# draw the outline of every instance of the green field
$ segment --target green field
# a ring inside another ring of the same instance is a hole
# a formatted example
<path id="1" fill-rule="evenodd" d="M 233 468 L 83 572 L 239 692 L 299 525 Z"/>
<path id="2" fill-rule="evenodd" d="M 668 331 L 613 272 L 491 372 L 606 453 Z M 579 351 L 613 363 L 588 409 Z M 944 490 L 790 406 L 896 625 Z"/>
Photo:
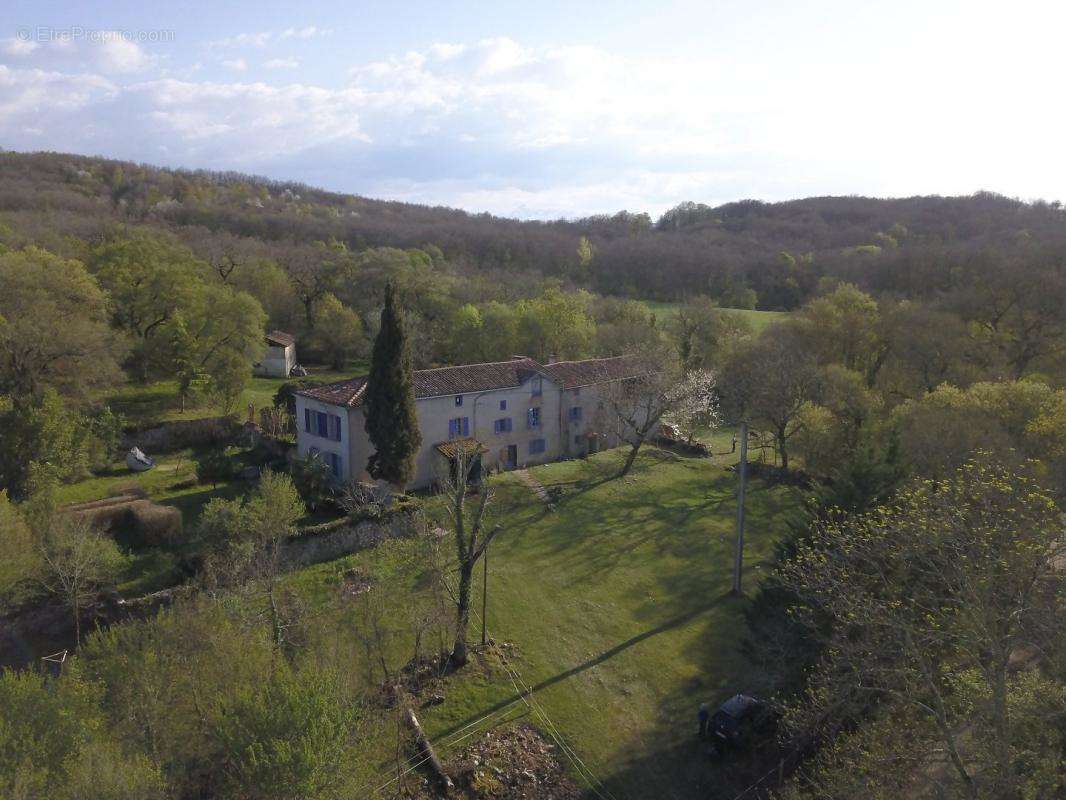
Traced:
<path id="1" fill-rule="evenodd" d="M 746 601 L 729 596 L 735 515 L 734 474 L 724 468 L 730 457 L 697 460 L 649 449 L 626 479 L 605 480 L 620 463 L 621 451 L 603 453 L 589 460 L 544 465 L 530 472 L 546 486 L 563 486 L 563 498 L 551 513 L 513 473 L 497 477 L 494 517 L 504 528 L 491 548 L 488 623 L 491 637 L 513 645 L 509 658 L 523 684 L 534 687 L 531 710 L 520 698 L 510 676 L 493 655 L 467 667 L 444 686 L 445 702 L 421 713 L 429 735 L 451 756 L 451 740 L 519 716 L 546 732 L 551 724 L 614 798 L 709 797 L 710 786 L 729 786 L 731 779 L 695 745 L 695 714 L 700 702 L 717 703 L 746 687 L 745 663 L 737 645 L 745 629 L 741 611 Z M 408 593 L 424 592 L 426 565 L 405 550 L 418 544 L 394 543 L 388 547 L 319 565 L 292 577 L 305 590 L 321 596 L 334 595 L 344 570 L 359 567 L 402 602 L 390 612 L 401 617 L 409 611 Z M 799 503 L 795 491 L 754 482 L 750 489 L 745 574 L 749 594 L 765 569 L 784 516 Z M 368 737 L 368 761 L 387 774 L 390 728 L 383 723 L 380 740 Z M 389 645 L 398 664 L 410 655 L 411 642 L 396 619 L 396 632 Z M 480 635 L 476 619 L 472 638 Z M 473 594 L 480 598 L 480 579 Z"/>
<path id="2" fill-rule="evenodd" d="M 102 398 L 115 412 L 120 413 L 132 424 L 145 424 L 178 420 L 188 420 L 217 415 L 219 410 L 211 408 L 208 398 L 194 398 L 187 405 L 185 411 L 181 411 L 177 382 L 172 380 L 160 380 L 147 385 L 127 384 Z M 236 413 L 242 418 L 246 415 L 248 405 L 253 403 L 256 409 L 272 406 L 275 391 L 292 378 L 253 377 L 244 392 Z M 336 371 L 324 368 L 311 368 L 309 378 L 326 382 L 337 381 L 365 374 L 369 365 L 361 361 L 352 364 L 348 370 Z"/>
<path id="3" fill-rule="evenodd" d="M 745 320 L 750 324 L 754 332 L 759 332 L 771 324 L 785 318 L 789 312 L 777 311 L 764 311 L 743 309 L 721 308 L 723 313 L 735 316 Z M 668 320 L 675 314 L 680 306 L 680 303 L 672 303 L 649 301 L 642 302 L 662 320 Z"/>

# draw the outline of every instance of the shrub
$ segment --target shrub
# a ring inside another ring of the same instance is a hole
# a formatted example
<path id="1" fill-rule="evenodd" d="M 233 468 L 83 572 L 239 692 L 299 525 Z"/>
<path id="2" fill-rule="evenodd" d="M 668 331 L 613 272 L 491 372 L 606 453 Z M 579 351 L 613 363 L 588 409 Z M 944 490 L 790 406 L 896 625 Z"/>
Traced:
<path id="1" fill-rule="evenodd" d="M 297 461 L 293 467 L 293 481 L 308 508 L 313 511 L 332 501 L 333 493 L 332 474 L 328 465 L 316 454 L 308 453 L 304 458 Z"/>
<path id="2" fill-rule="evenodd" d="M 196 472 L 197 480 L 201 483 L 210 483 L 214 487 L 220 483 L 232 480 L 234 476 L 234 466 L 228 448 L 213 448 L 197 456 L 196 462 Z"/>

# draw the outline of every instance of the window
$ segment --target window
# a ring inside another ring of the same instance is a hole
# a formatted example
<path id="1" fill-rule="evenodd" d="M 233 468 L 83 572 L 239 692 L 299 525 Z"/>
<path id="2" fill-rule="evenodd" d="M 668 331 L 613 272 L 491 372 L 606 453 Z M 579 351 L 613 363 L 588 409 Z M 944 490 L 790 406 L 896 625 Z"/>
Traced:
<path id="1" fill-rule="evenodd" d="M 513 431 L 512 419 L 508 417 L 495 420 L 494 425 L 494 433 L 499 434 Z"/>
<path id="2" fill-rule="evenodd" d="M 455 407 L 459 407 L 463 405 L 463 396 L 461 395 L 456 395 L 455 398 Z"/>
<path id="3" fill-rule="evenodd" d="M 529 454 L 532 455 L 544 453 L 546 448 L 546 444 L 544 439 L 536 439 L 529 442 Z"/>
<path id="4" fill-rule="evenodd" d="M 501 411 L 507 409 L 507 401 L 505 400 L 500 400 L 499 403 L 499 408 Z"/>
<path id="5" fill-rule="evenodd" d="M 570 408 L 569 413 L 569 419 L 572 421 L 580 421 L 582 418 L 582 410 L 583 410 L 581 406 L 575 406 Z"/>
<path id="6" fill-rule="evenodd" d="M 469 417 L 458 417 L 449 420 L 449 439 L 469 436 Z"/>
<path id="7" fill-rule="evenodd" d="M 327 454 L 327 461 L 334 477 L 338 478 L 342 478 L 342 460 L 340 455 L 331 452 Z"/>
<path id="8" fill-rule="evenodd" d="M 305 409 L 304 422 L 304 428 L 305 432 L 336 441 L 341 441 L 341 418 L 336 415 L 332 415 L 309 409 Z"/>
<path id="9" fill-rule="evenodd" d="M 531 384 L 532 396 L 540 396 L 542 393 L 542 376 L 537 375 L 532 378 Z"/>
<path id="10" fill-rule="evenodd" d="M 532 429 L 540 428 L 540 408 L 536 407 L 530 407 L 527 412 L 527 428 Z"/>

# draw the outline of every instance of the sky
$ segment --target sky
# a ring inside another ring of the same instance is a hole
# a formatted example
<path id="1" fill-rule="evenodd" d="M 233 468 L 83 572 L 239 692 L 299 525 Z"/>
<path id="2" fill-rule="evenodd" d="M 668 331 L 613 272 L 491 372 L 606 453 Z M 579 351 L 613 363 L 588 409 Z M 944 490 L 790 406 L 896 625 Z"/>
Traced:
<path id="1" fill-rule="evenodd" d="M 165 3 L 6 0 L 0 7 L 0 149 L 75 152 L 176 167 L 235 170 L 368 196 L 540 219 L 628 211 L 659 213 L 687 199 L 714 205 L 747 197 L 771 201 L 822 195 L 902 196 L 993 191 L 1024 199 L 1066 200 L 1064 3 L 925 0 L 630 2 L 450 2 L 443 0 Z"/>

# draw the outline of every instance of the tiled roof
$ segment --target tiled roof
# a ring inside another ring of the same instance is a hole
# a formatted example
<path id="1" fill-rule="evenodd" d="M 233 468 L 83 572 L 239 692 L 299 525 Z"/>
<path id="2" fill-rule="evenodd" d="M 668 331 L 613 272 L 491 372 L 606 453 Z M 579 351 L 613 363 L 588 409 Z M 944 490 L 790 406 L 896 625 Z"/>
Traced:
<path id="1" fill-rule="evenodd" d="M 560 388 L 569 389 L 615 380 L 620 380 L 645 375 L 655 370 L 646 361 L 637 356 L 619 356 L 615 357 L 551 363 L 545 366 L 545 372 Z"/>
<path id="2" fill-rule="evenodd" d="M 545 366 L 529 358 L 516 358 L 508 361 L 456 366 L 416 371 L 414 375 L 415 395 L 417 399 L 519 387 L 533 374 L 543 374 L 560 386 L 567 389 L 647 374 L 650 370 L 646 363 L 634 356 L 617 357 L 553 363 Z M 297 393 L 328 404 L 356 407 L 362 404 L 367 380 L 365 376 L 303 390 Z"/>
<path id="3" fill-rule="evenodd" d="M 295 337 L 291 334 L 277 330 L 266 333 L 266 340 L 269 344 L 277 346 L 286 347 L 295 343 Z"/>
<path id="4" fill-rule="evenodd" d="M 358 406 L 361 402 L 365 387 L 368 379 L 364 376 L 298 391 L 296 394 L 311 398 L 328 404 L 344 406 Z"/>
<path id="5" fill-rule="evenodd" d="M 441 442 L 435 445 L 436 450 L 449 459 L 455 459 L 460 452 L 468 458 L 476 454 L 484 454 L 489 450 L 475 438 L 469 437 L 466 438 Z"/>
<path id="6" fill-rule="evenodd" d="M 516 387 L 521 386 L 530 375 L 537 373 L 545 374 L 545 368 L 530 358 L 517 358 L 508 361 L 447 367 L 415 371 L 414 376 L 415 397 L 419 399 Z M 367 378 L 362 377 L 297 392 L 302 395 L 331 404 L 356 407 L 362 403 Z"/>

